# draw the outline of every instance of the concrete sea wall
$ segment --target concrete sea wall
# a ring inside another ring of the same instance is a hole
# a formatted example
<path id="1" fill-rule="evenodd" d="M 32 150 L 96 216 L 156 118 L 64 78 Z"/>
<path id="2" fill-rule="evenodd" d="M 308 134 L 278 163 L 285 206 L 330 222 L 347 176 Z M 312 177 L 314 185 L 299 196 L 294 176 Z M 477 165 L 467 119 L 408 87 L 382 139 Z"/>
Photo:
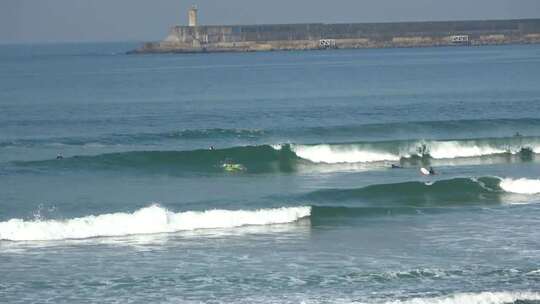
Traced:
<path id="1" fill-rule="evenodd" d="M 175 26 L 171 28 L 168 36 L 162 42 L 145 43 L 133 53 L 170 53 L 256 51 L 289 50 L 309 50 L 327 48 L 370 48 L 469 45 L 516 44 L 535 43 L 540 43 L 540 19 L 522 19 L 515 20 L 461 21 L 435 22 L 366 23 L 344 24 L 324 24 L 320 23 L 308 24 L 258 25 L 208 26 Z"/>

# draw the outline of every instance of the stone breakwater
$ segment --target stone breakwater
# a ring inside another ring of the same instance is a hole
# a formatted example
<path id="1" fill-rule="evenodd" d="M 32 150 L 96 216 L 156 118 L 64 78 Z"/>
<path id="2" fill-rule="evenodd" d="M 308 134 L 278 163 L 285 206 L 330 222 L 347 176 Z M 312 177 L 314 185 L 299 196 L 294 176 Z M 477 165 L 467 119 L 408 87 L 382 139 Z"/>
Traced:
<path id="1" fill-rule="evenodd" d="M 522 19 L 514 20 L 458 21 L 381 23 L 327 24 L 318 23 L 310 24 L 206 26 L 175 26 L 171 28 L 167 37 L 159 42 L 148 42 L 129 53 L 187 53 L 210 52 L 237 52 L 291 50 L 311 50 L 333 48 L 341 49 L 360 48 L 426 47 L 435 46 L 518 44 L 540 43 L 540 19 Z"/>

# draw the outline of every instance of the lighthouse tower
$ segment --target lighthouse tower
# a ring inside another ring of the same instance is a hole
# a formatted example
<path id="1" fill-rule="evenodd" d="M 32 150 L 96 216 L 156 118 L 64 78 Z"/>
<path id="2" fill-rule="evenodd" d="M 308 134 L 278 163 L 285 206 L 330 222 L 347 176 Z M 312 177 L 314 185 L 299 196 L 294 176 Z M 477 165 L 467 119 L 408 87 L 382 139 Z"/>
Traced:
<path id="1" fill-rule="evenodd" d="M 194 4 L 190 9 L 188 13 L 189 23 L 187 24 L 191 27 L 196 27 L 197 25 L 197 8 Z"/>

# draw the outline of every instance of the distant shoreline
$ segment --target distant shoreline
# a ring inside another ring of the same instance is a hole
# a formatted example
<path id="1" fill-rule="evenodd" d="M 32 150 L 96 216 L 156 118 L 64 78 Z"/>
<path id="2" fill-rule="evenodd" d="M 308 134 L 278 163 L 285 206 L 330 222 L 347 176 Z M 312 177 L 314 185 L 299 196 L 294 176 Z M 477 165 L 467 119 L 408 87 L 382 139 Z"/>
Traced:
<path id="1" fill-rule="evenodd" d="M 515 20 L 454 21 L 381 23 L 303 24 L 196 26 L 175 26 L 171 28 L 168 36 L 160 42 L 148 42 L 136 49 L 128 52 L 129 54 L 242 52 L 337 49 L 391 48 L 454 46 L 472 46 L 522 44 L 540 44 L 540 19 L 517 19 Z"/>

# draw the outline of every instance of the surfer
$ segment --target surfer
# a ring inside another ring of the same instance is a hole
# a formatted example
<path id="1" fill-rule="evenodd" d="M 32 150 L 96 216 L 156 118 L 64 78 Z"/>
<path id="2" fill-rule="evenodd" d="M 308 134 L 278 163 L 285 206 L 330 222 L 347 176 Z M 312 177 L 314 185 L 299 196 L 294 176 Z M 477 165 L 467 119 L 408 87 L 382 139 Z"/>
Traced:
<path id="1" fill-rule="evenodd" d="M 231 160 L 233 159 L 227 158 L 223 161 L 222 167 L 225 171 L 232 172 L 239 172 L 246 171 L 246 167 L 239 163 L 236 163 Z"/>
<path id="2" fill-rule="evenodd" d="M 60 160 L 64 158 L 62 154 L 60 153 L 58 153 L 56 157 L 57 160 Z"/>
<path id="3" fill-rule="evenodd" d="M 214 146 L 210 146 L 209 149 L 210 150 L 215 150 Z"/>
<path id="4" fill-rule="evenodd" d="M 391 164 L 391 168 L 394 169 L 399 169 L 404 168 L 402 166 L 395 164 Z"/>
<path id="5" fill-rule="evenodd" d="M 224 163 L 222 166 L 225 171 L 232 172 L 239 172 L 244 171 L 247 169 L 242 164 L 232 163 Z"/>
<path id="6" fill-rule="evenodd" d="M 437 174 L 434 168 L 430 166 L 428 169 L 424 168 L 425 167 L 420 168 L 420 173 L 423 175 L 427 175 L 425 176 L 431 175 L 435 175 Z"/>
<path id="7" fill-rule="evenodd" d="M 417 148 L 417 151 L 419 155 L 423 157 L 427 155 L 428 151 L 428 149 L 426 145 L 427 144 L 423 144 Z"/>

